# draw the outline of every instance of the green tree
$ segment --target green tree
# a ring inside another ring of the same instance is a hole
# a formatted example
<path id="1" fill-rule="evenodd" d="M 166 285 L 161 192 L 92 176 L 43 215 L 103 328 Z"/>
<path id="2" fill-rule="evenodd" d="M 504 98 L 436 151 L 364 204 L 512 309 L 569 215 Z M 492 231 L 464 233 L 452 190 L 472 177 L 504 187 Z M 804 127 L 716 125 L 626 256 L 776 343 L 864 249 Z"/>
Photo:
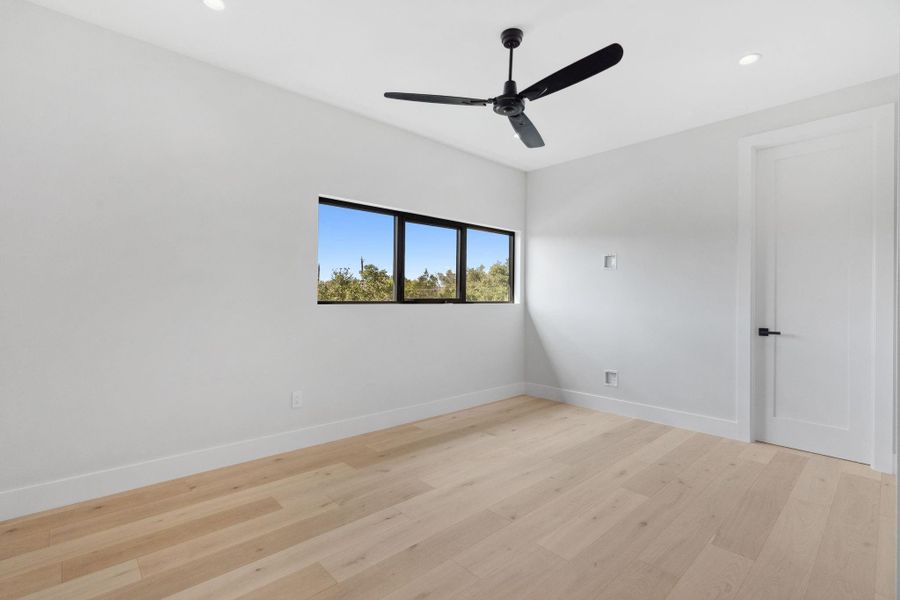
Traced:
<path id="1" fill-rule="evenodd" d="M 374 265 L 361 263 L 361 269 L 357 275 L 348 268 L 333 269 L 330 279 L 318 281 L 318 298 L 323 301 L 344 302 L 352 301 L 361 302 L 392 301 L 394 297 L 394 279 L 387 271 Z M 509 260 L 502 262 L 497 262 L 487 268 L 483 265 L 467 269 L 467 288 L 466 299 L 471 302 L 505 302 L 509 300 Z M 407 299 L 434 299 L 455 298 L 457 291 L 455 271 L 451 270 L 431 274 L 427 269 L 416 278 L 407 278 L 405 282 L 405 295 Z"/>
<path id="2" fill-rule="evenodd" d="M 347 268 L 333 269 L 331 278 L 327 281 L 319 280 L 318 285 L 318 300 L 325 301 L 343 302 L 352 301 L 391 301 L 393 297 L 393 277 L 385 270 L 371 264 L 364 264 L 358 277 Z"/>
<path id="3" fill-rule="evenodd" d="M 509 260 L 502 262 L 497 262 L 486 269 L 484 265 L 467 269 L 466 286 L 467 301 L 478 302 L 504 302 L 509 301 Z"/>
<path id="4" fill-rule="evenodd" d="M 408 299 L 430 299 L 453 298 L 456 296 L 456 274 L 451 270 L 442 273 L 432 274 L 426 269 L 421 275 L 414 279 L 407 278 L 405 282 L 405 297 Z"/>
<path id="5" fill-rule="evenodd" d="M 363 267 L 361 275 L 360 292 L 363 300 L 368 301 L 391 301 L 393 298 L 394 286 L 394 281 L 392 276 L 388 274 L 386 270 L 379 268 L 372 264 L 368 264 Z"/>

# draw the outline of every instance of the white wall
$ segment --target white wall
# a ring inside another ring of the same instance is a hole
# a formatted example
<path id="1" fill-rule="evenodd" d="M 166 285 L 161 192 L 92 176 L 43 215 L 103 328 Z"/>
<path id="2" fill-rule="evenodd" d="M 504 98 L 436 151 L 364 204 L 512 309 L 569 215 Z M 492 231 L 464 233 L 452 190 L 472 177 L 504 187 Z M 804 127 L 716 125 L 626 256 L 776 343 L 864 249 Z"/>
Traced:
<path id="1" fill-rule="evenodd" d="M 744 136 L 898 100 L 897 76 L 620 149 L 528 174 L 526 265 L 526 371 L 532 393 L 725 435 L 737 436 L 735 398 L 738 177 L 738 139 Z M 603 369 L 619 370 L 619 388 L 603 386 Z M 617 253 L 618 271 L 602 270 L 603 254 Z"/>
<path id="2" fill-rule="evenodd" d="M 0 1 L 0 518 L 189 472 L 512 395 L 523 389 L 523 305 L 316 306 L 316 226 L 319 193 L 521 231 L 524 224 L 525 175 L 402 131 L 103 30 L 18 0 Z M 435 404 L 282 436 L 261 437 L 437 400 Z M 290 392 L 304 390 L 305 408 L 290 410 Z M 195 451 L 244 440 L 256 441 L 199 453 Z"/>

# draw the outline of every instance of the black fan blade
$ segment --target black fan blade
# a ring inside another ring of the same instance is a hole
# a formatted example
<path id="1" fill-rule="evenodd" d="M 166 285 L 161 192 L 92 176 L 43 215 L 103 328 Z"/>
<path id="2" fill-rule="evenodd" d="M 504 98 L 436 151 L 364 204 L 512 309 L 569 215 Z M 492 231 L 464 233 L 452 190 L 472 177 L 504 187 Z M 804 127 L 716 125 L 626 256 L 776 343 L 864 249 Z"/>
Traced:
<path id="1" fill-rule="evenodd" d="M 516 133 L 517 137 L 529 148 L 544 147 L 544 142 L 540 134 L 534 125 L 523 112 L 517 115 L 508 117 L 511 124 Z"/>
<path id="2" fill-rule="evenodd" d="M 452 96 L 422 94 L 395 92 L 387 92 L 383 95 L 387 98 L 411 101 L 443 104 L 473 106 L 485 106 L 491 101 L 487 99 L 480 99 Z"/>
<path id="3" fill-rule="evenodd" d="M 573 85 L 616 65 L 621 59 L 623 55 L 623 48 L 618 43 L 614 43 L 567 66 L 523 90 L 519 95 L 532 101 L 544 97 Z"/>

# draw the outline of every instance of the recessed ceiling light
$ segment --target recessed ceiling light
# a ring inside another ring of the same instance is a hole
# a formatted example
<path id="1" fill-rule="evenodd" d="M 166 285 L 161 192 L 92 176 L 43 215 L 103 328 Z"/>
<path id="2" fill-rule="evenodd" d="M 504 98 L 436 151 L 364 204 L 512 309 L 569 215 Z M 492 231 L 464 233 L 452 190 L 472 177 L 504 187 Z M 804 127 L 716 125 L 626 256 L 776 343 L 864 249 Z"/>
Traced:
<path id="1" fill-rule="evenodd" d="M 514 133 L 513 136 L 516 139 L 520 139 L 520 135 L 518 133 Z"/>
<path id="2" fill-rule="evenodd" d="M 755 63 L 761 59 L 762 55 L 758 53 L 751 53 L 744 56 L 739 59 L 739 65 L 744 66 L 750 65 Z"/>
<path id="3" fill-rule="evenodd" d="M 224 0 L 203 0 L 205 5 L 212 10 L 217 11 L 223 11 L 225 8 Z"/>

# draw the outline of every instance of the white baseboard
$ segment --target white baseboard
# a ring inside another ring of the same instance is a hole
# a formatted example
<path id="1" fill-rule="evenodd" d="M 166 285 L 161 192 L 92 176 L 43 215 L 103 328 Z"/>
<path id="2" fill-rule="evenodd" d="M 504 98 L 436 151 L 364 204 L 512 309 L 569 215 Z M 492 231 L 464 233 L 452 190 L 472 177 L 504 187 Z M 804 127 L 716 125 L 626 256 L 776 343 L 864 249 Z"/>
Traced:
<path id="1" fill-rule="evenodd" d="M 515 383 L 428 402 L 256 438 L 104 470 L 0 492 L 0 521 L 28 514 L 108 495 L 205 471 L 407 423 L 464 409 L 523 394 L 525 390 L 525 383 Z"/>
<path id="2" fill-rule="evenodd" d="M 663 424 L 733 439 L 741 440 L 737 422 L 709 416 L 607 397 L 595 394 L 570 390 L 534 383 L 526 383 L 525 388 L 528 395 L 580 406 L 591 409 Z"/>

